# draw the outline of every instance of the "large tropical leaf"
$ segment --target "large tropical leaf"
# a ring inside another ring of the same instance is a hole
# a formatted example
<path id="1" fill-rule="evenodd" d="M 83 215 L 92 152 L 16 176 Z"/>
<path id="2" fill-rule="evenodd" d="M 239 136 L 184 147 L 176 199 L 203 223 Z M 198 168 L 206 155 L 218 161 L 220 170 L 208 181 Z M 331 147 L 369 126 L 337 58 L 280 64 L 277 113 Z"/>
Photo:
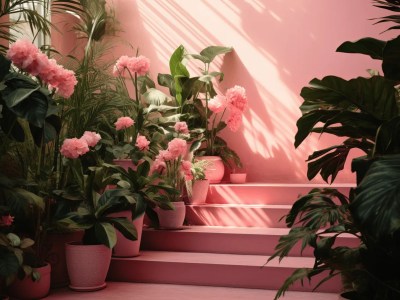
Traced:
<path id="1" fill-rule="evenodd" d="M 113 248 L 115 246 L 117 239 L 115 228 L 114 229 L 113 225 L 107 222 L 98 222 L 100 223 L 95 223 L 94 230 L 95 230 L 95 234 L 97 241 L 106 246 L 109 248 Z"/>
<path id="2" fill-rule="evenodd" d="M 380 158 L 371 165 L 366 175 L 359 185 L 356 189 L 356 195 L 350 206 L 351 211 L 354 218 L 361 228 L 376 238 L 385 237 L 389 236 L 400 229 L 400 154 L 384 156 Z"/>
<path id="3" fill-rule="evenodd" d="M 383 52 L 383 56 L 382 69 L 386 78 L 393 80 L 399 81 L 400 79 L 400 36 L 387 42 Z"/>
<path id="4" fill-rule="evenodd" d="M 348 41 L 341 44 L 336 50 L 337 52 L 350 53 L 355 53 L 368 55 L 374 59 L 378 59 L 383 60 L 383 51 L 387 41 L 380 40 L 373 38 L 366 37 L 368 38 L 363 38 L 354 42 Z"/>
<path id="5" fill-rule="evenodd" d="M 133 241 L 138 239 L 137 238 L 137 231 L 133 224 L 131 220 L 124 218 L 112 218 L 111 220 L 110 218 L 110 223 L 126 238 Z"/>
<path id="6" fill-rule="evenodd" d="M 233 49 L 232 47 L 214 46 L 209 46 L 201 51 L 200 54 L 205 60 L 207 63 L 211 63 L 214 59 L 216 56 L 227 53 L 231 52 Z"/>

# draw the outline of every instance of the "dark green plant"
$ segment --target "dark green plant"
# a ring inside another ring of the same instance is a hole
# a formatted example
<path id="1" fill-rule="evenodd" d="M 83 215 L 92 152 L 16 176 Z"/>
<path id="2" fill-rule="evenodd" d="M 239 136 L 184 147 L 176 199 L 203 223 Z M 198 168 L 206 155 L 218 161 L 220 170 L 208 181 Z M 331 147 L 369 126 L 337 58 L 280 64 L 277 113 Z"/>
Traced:
<path id="1" fill-rule="evenodd" d="M 313 267 L 298 269 L 286 280 L 276 295 L 275 299 L 280 298 L 293 282 L 313 278 L 319 280 L 314 287 L 317 287 L 334 276 L 341 275 L 343 280 L 347 298 L 354 300 L 391 300 L 400 298 L 400 277 L 398 271 L 400 264 L 397 254 L 400 246 L 399 233 L 399 184 L 400 146 L 399 142 L 400 130 L 399 82 L 400 78 L 400 36 L 387 42 L 371 38 L 364 38 L 354 42 L 345 42 L 337 50 L 338 52 L 363 54 L 382 61 L 383 75 L 370 70 L 371 78 L 360 77 L 348 80 L 333 76 L 312 80 L 309 86 L 302 89 L 301 96 L 305 99 L 301 106 L 302 116 L 297 123 L 298 131 L 295 138 L 295 147 L 299 146 L 310 133 L 327 133 L 345 138 L 342 144 L 315 151 L 308 159 L 308 178 L 312 180 L 319 172 L 325 181 L 334 181 L 337 175 L 343 168 L 350 150 L 356 148 L 361 149 L 367 155 L 352 160 L 352 170 L 357 172 L 357 187 L 351 190 L 348 197 L 333 189 L 316 189 L 296 201 L 286 218 L 286 225 L 291 229 L 289 233 L 281 238 L 271 259 L 287 257 L 294 246 L 300 242 L 303 251 L 308 246 L 314 250 L 315 263 Z M 356 236 L 360 243 L 358 247 L 343 247 L 335 244 L 337 237 L 343 234 L 350 234 Z M 400 12 L 400 3 L 396 1 L 387 1 L 375 0 L 376 5 L 396 12 Z M 398 16 L 383 17 L 382 22 L 390 21 L 398 22 Z"/>
<path id="2" fill-rule="evenodd" d="M 114 212 L 121 208 L 136 204 L 137 202 L 135 195 L 128 190 L 124 189 L 110 189 L 104 190 L 108 183 L 106 179 L 106 173 L 104 169 L 100 167 L 92 167 L 89 175 L 85 176 L 84 181 L 84 188 L 81 193 L 82 201 L 80 207 L 75 211 L 70 213 L 58 222 L 67 228 L 74 229 L 84 229 L 84 234 L 82 244 L 102 244 L 110 248 L 114 247 L 116 243 L 116 230 L 118 230 L 128 239 L 133 240 L 137 240 L 137 232 L 131 221 L 124 218 L 110 217 L 109 214 Z"/>

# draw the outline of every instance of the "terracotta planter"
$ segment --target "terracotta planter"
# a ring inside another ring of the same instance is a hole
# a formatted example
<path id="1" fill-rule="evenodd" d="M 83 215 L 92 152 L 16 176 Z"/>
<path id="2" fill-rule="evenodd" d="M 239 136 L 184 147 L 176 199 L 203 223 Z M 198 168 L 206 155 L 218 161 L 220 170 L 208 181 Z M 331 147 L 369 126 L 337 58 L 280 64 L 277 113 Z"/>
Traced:
<path id="1" fill-rule="evenodd" d="M 70 288 L 77 291 L 94 291 L 102 289 L 106 287 L 105 279 L 110 265 L 112 250 L 104 245 L 83 245 L 77 242 L 66 243 L 66 259 L 68 272 L 70 280 Z"/>
<path id="2" fill-rule="evenodd" d="M 200 204 L 205 204 L 209 188 L 209 180 L 205 179 L 207 180 L 195 180 L 192 185 L 192 192 L 188 197 L 188 203 L 197 205 Z"/>
<path id="3" fill-rule="evenodd" d="M 205 172 L 206 179 L 208 179 L 209 180 L 211 184 L 220 183 L 224 175 L 225 169 L 225 167 L 220 156 L 201 156 L 200 157 L 196 157 L 197 160 L 205 160 L 209 162 L 209 164 L 206 168 L 204 174 Z"/>
<path id="4" fill-rule="evenodd" d="M 39 299 L 46 297 L 48 295 L 50 288 L 51 272 L 51 268 L 50 264 L 47 264 L 43 267 L 33 269 L 40 273 L 41 278 L 37 281 L 33 281 L 30 276 L 26 277 L 22 280 L 17 279 L 11 284 L 9 288 L 8 293 L 10 297 L 22 300 Z"/>
<path id="5" fill-rule="evenodd" d="M 133 220 L 132 222 L 135 227 L 137 231 L 137 241 L 132 241 L 126 238 L 117 230 L 116 231 L 117 238 L 117 242 L 112 251 L 112 256 L 117 257 L 134 257 L 140 255 L 140 247 L 143 225 L 144 213 L 142 215 Z M 131 220 L 132 219 L 132 215 L 131 211 L 125 211 L 114 213 L 107 216 L 114 217 L 124 217 Z"/>
<path id="6" fill-rule="evenodd" d="M 175 208 L 174 210 L 165 210 L 158 208 L 156 210 L 159 220 L 160 227 L 163 229 L 178 229 L 182 228 L 185 217 L 186 212 L 186 208 L 184 202 L 182 201 L 178 201 L 180 202 L 173 202 L 173 204 Z"/>
<path id="7" fill-rule="evenodd" d="M 51 233 L 47 233 L 46 240 L 44 246 L 45 247 L 43 260 L 49 262 L 51 266 L 51 287 L 54 288 L 66 287 L 69 283 L 68 271 L 67 270 L 65 254 L 65 244 L 72 241 L 81 240 L 83 235 L 83 231 L 75 231 L 77 232 Z"/>

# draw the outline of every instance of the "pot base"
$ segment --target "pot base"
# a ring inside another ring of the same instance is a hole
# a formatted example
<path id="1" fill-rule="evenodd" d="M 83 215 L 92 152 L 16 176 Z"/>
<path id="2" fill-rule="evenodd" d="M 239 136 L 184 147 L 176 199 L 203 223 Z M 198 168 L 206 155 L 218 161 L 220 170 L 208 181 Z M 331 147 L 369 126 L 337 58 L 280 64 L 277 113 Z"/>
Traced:
<path id="1" fill-rule="evenodd" d="M 95 291 L 103 289 L 107 286 L 107 283 L 103 283 L 102 285 L 90 287 L 78 287 L 71 285 L 69 285 L 69 288 L 75 291 L 86 292 Z"/>

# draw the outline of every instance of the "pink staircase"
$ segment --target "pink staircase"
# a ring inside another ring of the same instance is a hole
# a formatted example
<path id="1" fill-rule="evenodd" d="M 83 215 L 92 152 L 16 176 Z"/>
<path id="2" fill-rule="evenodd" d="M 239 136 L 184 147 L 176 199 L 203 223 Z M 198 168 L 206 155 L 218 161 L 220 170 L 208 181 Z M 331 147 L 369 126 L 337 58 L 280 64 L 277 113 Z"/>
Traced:
<path id="1" fill-rule="evenodd" d="M 255 289 L 277 290 L 288 276 L 298 267 L 311 267 L 314 261 L 310 250 L 304 251 L 301 258 L 300 248 L 293 249 L 289 257 L 280 263 L 276 259 L 265 265 L 269 256 L 273 253 L 280 236 L 289 232 L 280 219 L 290 208 L 292 203 L 301 194 L 305 194 L 318 185 L 278 184 L 245 184 L 241 185 L 218 184 L 210 186 L 206 205 L 187 205 L 187 226 L 180 230 L 160 230 L 146 229 L 143 234 L 141 255 L 134 258 L 113 258 L 109 273 L 109 280 L 148 283 L 231 287 Z M 316 291 L 328 293 L 339 293 L 341 288 L 340 279 L 336 278 L 320 286 Z M 356 245 L 357 240 L 349 236 L 338 238 L 341 245 Z M 312 287 L 306 281 L 303 287 L 299 283 L 291 287 L 292 291 L 311 291 Z M 339 189 L 345 192 L 349 190 L 350 185 L 340 185 Z"/>

